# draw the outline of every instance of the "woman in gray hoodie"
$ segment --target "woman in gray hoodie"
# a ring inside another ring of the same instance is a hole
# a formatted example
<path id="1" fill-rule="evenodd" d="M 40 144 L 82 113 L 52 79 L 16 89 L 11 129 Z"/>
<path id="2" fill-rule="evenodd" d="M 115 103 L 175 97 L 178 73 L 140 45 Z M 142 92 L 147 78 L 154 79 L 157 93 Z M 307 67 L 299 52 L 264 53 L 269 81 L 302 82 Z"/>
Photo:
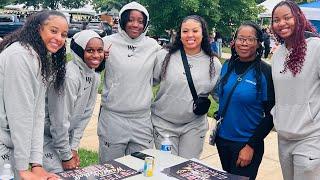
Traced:
<path id="1" fill-rule="evenodd" d="M 102 40 L 98 34 L 91 30 L 84 30 L 72 36 L 70 48 L 73 60 L 69 62 L 66 67 L 66 79 L 62 93 L 58 93 L 50 86 L 47 95 L 44 146 L 44 168 L 49 171 L 57 173 L 66 170 L 74 169 L 79 167 L 80 160 L 77 152 L 83 132 L 89 121 L 93 112 L 96 100 L 100 78 L 100 74 L 95 71 L 101 64 L 104 58 L 104 45 Z"/>
<path id="2" fill-rule="evenodd" d="M 316 33 L 316 29 L 311 25 L 297 4 L 293 1 L 285 0 L 277 4 L 272 11 L 272 22 L 271 27 L 278 41 L 282 43 L 272 56 L 272 77 L 274 82 L 275 96 L 275 105 L 272 111 L 275 129 L 277 130 L 278 136 L 279 157 L 284 180 L 318 180 L 320 177 L 320 90 L 320 80 L 319 76 L 320 68 L 320 38 Z"/>
<path id="3" fill-rule="evenodd" d="M 10 163 L 15 171 L 15 179 L 57 179 L 56 175 L 46 172 L 42 167 L 44 118 L 46 86 L 52 85 L 58 93 L 61 89 L 65 75 L 65 41 L 67 37 L 68 26 L 66 18 L 62 13 L 55 11 L 41 11 L 28 18 L 25 24 L 21 29 L 6 37 L 0 44 L 0 91 L 1 95 L 0 106 L 0 164 L 1 168 L 5 163 Z"/>
<path id="4" fill-rule="evenodd" d="M 135 2 L 131 2 L 123 7 L 120 11 L 119 32 L 110 36 L 104 37 L 105 47 L 111 46 L 108 59 L 106 62 L 106 69 L 102 96 L 101 109 L 98 124 L 99 146 L 100 163 L 104 163 L 109 160 L 121 157 L 127 154 L 149 148 L 153 148 L 152 126 L 150 116 L 150 109 L 152 97 L 152 76 L 156 58 L 156 52 L 160 49 L 160 45 L 153 39 L 146 36 L 146 33 L 149 19 L 149 15 L 145 7 Z"/>
<path id="5" fill-rule="evenodd" d="M 185 72 L 184 66 L 182 61 L 181 52 L 185 52 L 193 81 L 197 95 L 203 97 L 207 97 L 212 92 L 220 74 L 221 64 L 216 55 L 212 53 L 210 45 L 207 25 L 205 21 L 202 17 L 196 15 L 192 15 L 184 18 L 180 24 L 175 40 L 172 45 L 168 46 L 168 51 L 163 50 L 159 52 L 157 56 L 158 61 L 154 74 L 154 80 L 160 84 L 160 88 L 152 105 L 152 121 L 154 129 L 154 133 L 155 145 L 157 149 L 161 149 L 161 142 L 168 136 L 172 143 L 172 153 L 187 158 L 199 158 L 203 148 L 204 138 L 208 128 L 207 114 L 197 115 L 193 112 L 193 106 L 194 100 L 189 87 Z"/>

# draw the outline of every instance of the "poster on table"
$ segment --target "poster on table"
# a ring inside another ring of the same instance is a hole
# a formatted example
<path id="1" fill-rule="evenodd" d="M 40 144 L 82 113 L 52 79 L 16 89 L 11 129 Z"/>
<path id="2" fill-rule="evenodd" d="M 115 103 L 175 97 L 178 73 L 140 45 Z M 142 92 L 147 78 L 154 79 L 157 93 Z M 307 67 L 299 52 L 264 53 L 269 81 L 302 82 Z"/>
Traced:
<path id="1" fill-rule="evenodd" d="M 249 178 L 247 177 L 235 175 L 225 172 L 214 169 L 200 163 L 190 160 L 187 161 L 168 168 L 165 168 L 162 172 L 167 175 L 182 180 L 199 180 L 197 179 L 206 180 L 249 180 Z"/>
<path id="2" fill-rule="evenodd" d="M 130 177 L 141 173 L 136 171 L 137 170 L 132 169 L 127 166 L 120 163 L 112 160 L 113 161 L 109 161 L 105 164 L 101 165 L 93 165 L 78 169 L 58 173 L 62 180 L 118 180 Z"/>

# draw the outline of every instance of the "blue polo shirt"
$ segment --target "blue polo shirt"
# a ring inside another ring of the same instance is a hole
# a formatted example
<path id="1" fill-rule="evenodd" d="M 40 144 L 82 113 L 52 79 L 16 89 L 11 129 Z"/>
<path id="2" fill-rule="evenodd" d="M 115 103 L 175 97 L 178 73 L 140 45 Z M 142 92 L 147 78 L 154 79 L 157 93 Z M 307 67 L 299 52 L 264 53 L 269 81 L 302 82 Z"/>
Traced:
<path id="1" fill-rule="evenodd" d="M 255 74 L 256 72 L 255 68 L 251 67 L 249 71 L 245 74 L 241 82 L 237 86 L 232 95 L 223 120 L 218 132 L 218 135 L 222 138 L 233 141 L 243 142 L 247 142 L 254 133 L 257 127 L 261 122 L 264 117 L 264 112 L 263 101 L 267 101 L 268 97 L 268 89 L 267 80 L 265 72 L 268 72 L 261 69 L 261 93 L 257 94 L 256 84 L 257 85 Z M 223 94 L 221 88 L 221 83 L 218 89 L 219 101 L 219 114 L 222 111 L 231 90 L 236 82 L 239 75 L 233 69 L 226 83 L 223 87 Z M 227 73 L 228 67 L 228 61 L 223 66 L 221 72 L 221 78 Z M 265 62 L 260 64 L 265 65 Z"/>

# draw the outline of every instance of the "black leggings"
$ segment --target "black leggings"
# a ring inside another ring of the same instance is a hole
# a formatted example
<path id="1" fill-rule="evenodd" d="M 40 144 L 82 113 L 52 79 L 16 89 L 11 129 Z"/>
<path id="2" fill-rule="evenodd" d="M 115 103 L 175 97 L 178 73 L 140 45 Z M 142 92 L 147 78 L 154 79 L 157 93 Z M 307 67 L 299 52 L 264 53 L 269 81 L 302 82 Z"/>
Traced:
<path id="1" fill-rule="evenodd" d="M 264 152 L 264 143 L 262 142 L 255 144 L 254 154 L 252 158 L 251 162 L 248 166 L 244 167 L 237 167 L 236 163 L 237 161 L 240 150 L 246 145 L 246 143 L 227 140 L 219 137 L 217 137 L 217 139 L 216 143 L 220 159 L 223 169 L 229 173 L 243 176 L 250 177 L 250 180 L 254 180 L 256 178 L 259 166 L 262 160 L 262 159 Z"/>

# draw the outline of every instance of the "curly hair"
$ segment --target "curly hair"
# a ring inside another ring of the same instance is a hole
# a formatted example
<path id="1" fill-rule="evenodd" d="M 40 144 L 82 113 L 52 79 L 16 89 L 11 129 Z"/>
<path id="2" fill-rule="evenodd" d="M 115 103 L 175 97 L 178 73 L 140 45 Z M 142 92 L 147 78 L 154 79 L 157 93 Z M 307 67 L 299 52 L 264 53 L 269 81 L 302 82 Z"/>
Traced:
<path id="1" fill-rule="evenodd" d="M 247 21 L 242 23 L 235 33 L 234 37 L 233 38 L 233 43 L 235 40 L 239 31 L 240 30 L 244 27 L 250 27 L 254 29 L 256 34 L 255 35 L 258 41 L 259 45 L 259 46 L 256 51 L 256 56 L 255 61 L 258 61 L 256 62 L 254 67 L 255 71 L 256 87 L 256 97 L 258 98 L 261 93 L 261 58 L 263 54 L 263 49 L 264 49 L 262 45 L 263 39 L 263 33 L 260 27 L 255 23 L 250 21 Z M 228 61 L 228 69 L 226 74 L 221 78 L 220 83 L 219 81 L 222 91 L 222 95 L 223 93 L 223 86 L 226 84 L 229 77 L 231 73 L 235 67 L 240 58 L 236 51 L 234 42 L 231 46 L 231 57 Z"/>
<path id="2" fill-rule="evenodd" d="M 201 44 L 201 48 L 204 52 L 204 53 L 210 57 L 210 62 L 209 75 L 211 79 L 212 79 L 215 72 L 214 61 L 214 57 L 218 57 L 211 49 L 209 36 L 207 23 L 206 22 L 203 18 L 197 15 L 192 15 L 185 17 L 182 21 L 177 32 L 177 34 L 173 43 L 166 46 L 165 47 L 168 51 L 167 55 L 165 56 L 164 63 L 163 61 L 160 77 L 161 81 L 165 78 L 167 70 L 167 68 L 169 64 L 171 55 L 180 49 L 184 47 L 181 41 L 181 30 L 182 24 L 191 19 L 196 21 L 200 23 L 201 24 L 202 32 L 202 36 L 203 36 Z"/>
<path id="3" fill-rule="evenodd" d="M 305 31 L 309 31 L 315 33 L 316 33 L 316 30 L 306 18 L 305 16 L 297 4 L 293 1 L 289 0 L 284 0 L 286 1 L 282 1 L 276 5 L 273 9 L 272 14 L 272 21 L 274 18 L 274 13 L 277 8 L 282 6 L 286 6 L 290 9 L 295 21 L 295 28 L 293 34 L 291 35 L 293 44 L 292 43 L 292 48 L 291 52 L 286 60 L 284 64 L 284 68 L 281 72 L 281 73 L 285 73 L 288 69 L 292 72 L 293 76 L 295 76 L 299 73 L 301 72 L 305 58 L 307 45 L 306 44 L 305 35 L 304 37 Z M 276 38 L 279 42 L 284 43 L 284 39 L 279 36 L 279 35 L 275 33 Z M 271 25 L 273 32 L 275 32 L 273 26 L 273 20 Z"/>
<path id="4" fill-rule="evenodd" d="M 40 27 L 44 25 L 50 17 L 55 16 L 66 18 L 61 12 L 50 10 L 44 10 L 30 16 L 22 28 L 4 37 L 3 41 L 0 44 L 0 52 L 10 45 L 15 42 L 19 42 L 23 46 L 30 51 L 33 49 L 38 55 L 38 59 L 41 65 L 41 73 L 43 84 L 50 85 L 52 82 L 54 87 L 59 93 L 64 83 L 66 71 L 65 67 L 66 63 L 66 49 L 65 45 L 61 48 L 55 53 L 50 53 L 47 49 L 40 35 Z"/>

